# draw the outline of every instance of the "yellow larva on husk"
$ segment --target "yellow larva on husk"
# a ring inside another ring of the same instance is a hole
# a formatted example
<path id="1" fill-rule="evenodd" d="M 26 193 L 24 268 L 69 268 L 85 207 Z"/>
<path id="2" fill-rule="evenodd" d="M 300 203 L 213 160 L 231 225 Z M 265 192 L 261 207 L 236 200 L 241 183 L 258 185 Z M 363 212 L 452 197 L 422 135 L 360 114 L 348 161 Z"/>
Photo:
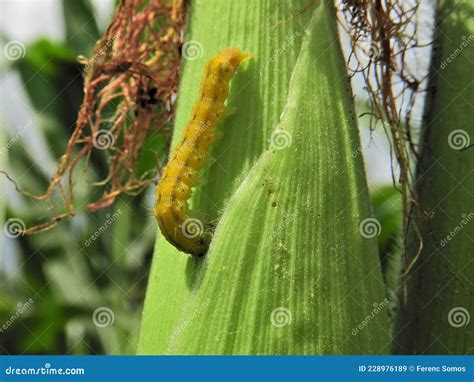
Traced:
<path id="1" fill-rule="evenodd" d="M 229 83 L 241 63 L 246 60 L 251 58 L 251 54 L 243 52 L 236 48 L 226 48 L 208 61 L 205 67 L 200 86 L 199 98 L 193 106 L 191 117 L 185 127 L 180 141 L 172 153 L 168 162 L 163 170 L 161 178 L 156 190 L 156 201 L 154 209 L 154 213 L 162 233 L 168 241 L 181 251 L 198 256 L 204 255 L 207 251 L 211 236 L 199 220 L 188 216 L 188 200 L 191 196 L 191 188 L 196 186 L 197 172 L 202 168 L 207 151 L 216 138 L 216 127 L 224 115 L 224 105 L 229 93 Z"/>

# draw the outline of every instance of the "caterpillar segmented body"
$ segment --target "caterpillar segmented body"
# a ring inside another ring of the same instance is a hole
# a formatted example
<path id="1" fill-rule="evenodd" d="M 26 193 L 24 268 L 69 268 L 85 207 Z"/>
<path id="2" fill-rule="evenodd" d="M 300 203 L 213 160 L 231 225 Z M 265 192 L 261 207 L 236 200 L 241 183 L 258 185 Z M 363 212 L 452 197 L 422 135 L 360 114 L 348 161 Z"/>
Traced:
<path id="1" fill-rule="evenodd" d="M 243 52 L 236 48 L 226 48 L 208 61 L 205 67 L 200 86 L 199 97 L 192 109 L 191 117 L 185 127 L 180 141 L 172 153 L 168 162 L 164 168 L 161 179 L 156 190 L 156 201 L 154 209 L 154 213 L 161 231 L 167 240 L 181 251 L 198 256 L 204 255 L 207 251 L 211 237 L 210 233 L 198 219 L 188 217 L 188 201 L 191 196 L 191 190 L 196 184 L 198 171 L 203 167 L 207 151 L 216 139 L 216 127 L 224 115 L 225 108 L 224 104 L 229 94 L 229 83 L 241 63 L 251 58 L 251 54 Z"/>

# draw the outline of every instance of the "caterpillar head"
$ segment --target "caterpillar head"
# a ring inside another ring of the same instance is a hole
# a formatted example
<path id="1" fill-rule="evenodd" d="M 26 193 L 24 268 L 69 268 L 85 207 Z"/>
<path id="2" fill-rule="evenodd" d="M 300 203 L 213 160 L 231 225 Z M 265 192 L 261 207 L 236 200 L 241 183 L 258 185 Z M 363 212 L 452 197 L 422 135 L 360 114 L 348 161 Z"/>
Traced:
<path id="1" fill-rule="evenodd" d="M 237 48 L 230 47 L 225 49 L 214 58 L 214 67 L 225 80 L 230 80 L 241 63 L 251 58 L 253 56 L 247 52 L 243 52 Z"/>

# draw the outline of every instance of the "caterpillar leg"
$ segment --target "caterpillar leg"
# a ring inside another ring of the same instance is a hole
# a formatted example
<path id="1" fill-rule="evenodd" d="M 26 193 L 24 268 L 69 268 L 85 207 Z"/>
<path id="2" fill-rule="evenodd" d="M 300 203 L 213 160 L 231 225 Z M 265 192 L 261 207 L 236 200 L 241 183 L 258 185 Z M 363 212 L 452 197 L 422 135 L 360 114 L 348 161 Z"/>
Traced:
<path id="1" fill-rule="evenodd" d="M 216 142 L 221 140 L 224 136 L 224 133 L 221 131 L 215 131 L 213 135 L 212 144 Z"/>

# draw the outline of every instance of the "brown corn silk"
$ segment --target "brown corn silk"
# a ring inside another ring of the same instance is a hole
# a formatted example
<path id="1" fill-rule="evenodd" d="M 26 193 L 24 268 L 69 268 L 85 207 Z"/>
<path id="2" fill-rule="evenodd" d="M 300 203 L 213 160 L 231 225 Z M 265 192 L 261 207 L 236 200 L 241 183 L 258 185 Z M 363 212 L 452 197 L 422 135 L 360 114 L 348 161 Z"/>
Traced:
<path id="1" fill-rule="evenodd" d="M 82 160 L 87 165 L 80 171 L 85 174 L 92 151 L 104 153 L 108 176 L 92 185 L 105 189 L 100 198 L 85 207 L 92 211 L 112 205 L 120 194 L 136 195 L 155 180 L 159 166 L 144 174 L 137 175 L 137 164 L 145 138 L 158 131 L 166 135 L 169 143 L 169 133 L 165 126 L 174 114 L 173 99 L 177 91 L 185 7 L 184 0 L 157 0 L 153 1 L 139 0 L 122 0 L 117 7 L 115 15 L 105 34 L 96 44 L 93 55 L 89 60 L 81 55 L 78 59 L 84 66 L 84 98 L 78 114 L 76 125 L 46 192 L 42 195 L 36 195 L 20 189 L 9 175 L 5 174 L 15 185 L 18 191 L 37 200 L 45 200 L 55 216 L 45 223 L 26 229 L 23 233 L 29 234 L 47 230 L 55 226 L 61 220 L 75 215 L 73 191 L 74 187 L 73 172 Z M 64 205 L 60 213 L 52 202 L 53 195 L 59 195 Z"/>

